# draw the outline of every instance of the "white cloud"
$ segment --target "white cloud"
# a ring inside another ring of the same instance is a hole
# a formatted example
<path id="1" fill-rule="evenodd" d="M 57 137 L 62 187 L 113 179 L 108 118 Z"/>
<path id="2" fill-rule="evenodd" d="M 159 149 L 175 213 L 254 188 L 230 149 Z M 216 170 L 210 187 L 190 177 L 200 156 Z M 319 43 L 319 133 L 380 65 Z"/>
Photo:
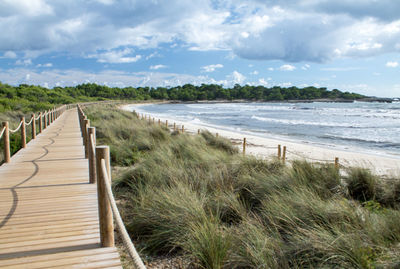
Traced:
<path id="1" fill-rule="evenodd" d="M 297 68 L 294 66 L 289 64 L 285 64 L 281 66 L 280 66 L 279 70 L 284 71 L 293 71 Z"/>
<path id="2" fill-rule="evenodd" d="M 270 67 L 269 66 L 268 71 L 274 71 L 274 68 Z"/>
<path id="3" fill-rule="evenodd" d="M 223 68 L 223 65 L 221 64 L 212 64 L 214 65 L 209 65 L 201 67 L 201 69 L 205 72 L 213 72 L 217 69 L 219 68 Z"/>
<path id="4" fill-rule="evenodd" d="M 47 63 L 43 64 L 37 64 L 36 67 L 52 67 L 53 66 L 52 63 Z"/>
<path id="5" fill-rule="evenodd" d="M 228 76 L 228 79 L 234 84 L 241 84 L 245 81 L 246 77 L 242 74 L 235 70 L 236 71 L 233 71 L 231 75 Z"/>
<path id="6" fill-rule="evenodd" d="M 390 61 L 386 63 L 386 66 L 389 67 L 394 68 L 398 67 L 399 63 L 396 61 Z"/>
<path id="7" fill-rule="evenodd" d="M 268 84 L 268 81 L 263 78 L 260 78 L 258 82 L 258 84 L 264 86 L 268 86 L 269 82 Z"/>
<path id="8" fill-rule="evenodd" d="M 256 70 L 253 71 L 249 73 L 252 75 L 257 75 L 260 73 Z"/>
<path id="9" fill-rule="evenodd" d="M 39 54 L 65 51 L 75 55 L 80 54 L 97 56 L 98 62 L 117 63 L 137 62 L 141 55 L 114 55 L 126 48 L 142 49 L 155 48 L 163 44 L 172 47 L 176 44 L 183 48 L 202 51 L 213 50 L 226 50 L 230 56 L 237 56 L 248 59 L 269 60 L 324 62 L 341 57 L 359 58 L 391 53 L 398 53 L 400 49 L 400 2 L 393 0 L 379 0 L 352 1 L 304 0 L 295 1 L 249 0 L 245 5 L 239 1 L 214 1 L 210 0 L 188 1 L 175 0 L 165 1 L 123 1 L 103 0 L 83 1 L 8 0 L 0 2 L 0 28 L 3 32 L 0 36 L 0 51 L 9 51 Z"/>
<path id="10" fill-rule="evenodd" d="M 231 77 L 230 75 L 229 80 L 216 80 L 207 76 L 197 76 L 185 74 L 175 73 L 149 72 L 131 72 L 111 70 L 107 70 L 99 72 L 89 72 L 78 70 L 52 70 L 46 69 L 42 71 L 27 69 L 26 67 L 5 70 L 0 68 L 0 81 L 12 85 L 16 85 L 24 83 L 46 86 L 50 88 L 57 86 L 71 86 L 84 83 L 96 83 L 100 85 L 107 85 L 111 87 L 144 86 L 154 87 L 161 86 L 175 86 L 190 83 L 195 85 L 208 84 L 221 84 L 225 86 L 230 86 L 241 82 L 240 72 Z"/>
<path id="11" fill-rule="evenodd" d="M 23 60 L 17 60 L 15 63 L 15 65 L 22 65 L 27 66 L 32 65 L 32 60 L 30 59 L 25 59 Z"/>
<path id="12" fill-rule="evenodd" d="M 17 57 L 17 54 L 15 52 L 11 51 L 6 51 L 3 56 L 3 57 L 0 58 L 8 58 L 13 59 Z"/>
<path id="13" fill-rule="evenodd" d="M 302 66 L 301 69 L 304 70 L 308 70 L 311 66 L 308 64 L 306 64 Z"/>
<path id="14" fill-rule="evenodd" d="M 132 50 L 128 48 L 127 48 L 123 50 L 115 50 L 102 53 L 91 54 L 87 56 L 89 57 L 87 58 L 96 58 L 98 62 L 103 63 L 130 63 L 135 62 L 141 59 L 141 55 L 129 56 L 127 55 L 132 54 Z"/>
<path id="15" fill-rule="evenodd" d="M 150 66 L 151 71 L 152 70 L 156 70 L 164 68 L 168 68 L 167 67 L 166 65 L 158 64 L 160 65 L 156 65 Z"/>

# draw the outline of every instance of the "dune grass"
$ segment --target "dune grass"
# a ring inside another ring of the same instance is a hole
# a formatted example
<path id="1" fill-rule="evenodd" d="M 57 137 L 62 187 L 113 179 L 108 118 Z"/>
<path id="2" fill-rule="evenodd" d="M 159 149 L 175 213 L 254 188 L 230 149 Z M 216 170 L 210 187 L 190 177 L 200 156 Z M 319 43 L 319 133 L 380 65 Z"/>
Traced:
<path id="1" fill-rule="evenodd" d="M 314 164 L 299 160 L 286 167 L 276 160 L 261 160 L 251 156 L 243 157 L 229 141 L 206 132 L 199 135 L 172 133 L 164 127 L 137 119 L 134 113 L 121 111 L 112 107 L 93 107 L 86 110 L 92 124 L 96 126 L 98 143 L 110 144 L 113 166 L 126 166 L 123 173 L 115 175 L 114 190 L 121 202 L 121 208 L 127 228 L 143 256 L 149 259 L 158 255 L 180 255 L 189 261 L 193 268 L 400 268 L 400 179 L 377 177 L 365 169 L 350 168 L 344 177 L 331 165 Z"/>

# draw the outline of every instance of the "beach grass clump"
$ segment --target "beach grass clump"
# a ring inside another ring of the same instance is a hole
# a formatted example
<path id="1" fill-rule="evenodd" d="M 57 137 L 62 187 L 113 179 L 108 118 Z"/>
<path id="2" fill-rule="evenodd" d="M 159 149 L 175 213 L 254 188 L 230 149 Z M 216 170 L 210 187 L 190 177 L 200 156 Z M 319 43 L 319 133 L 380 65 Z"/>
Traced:
<path id="1" fill-rule="evenodd" d="M 286 166 L 276 159 L 265 160 L 239 154 L 227 140 L 204 132 L 200 135 L 193 135 L 171 132 L 167 128 L 138 119 L 135 114 L 112 108 L 105 109 L 94 107 L 86 110 L 97 129 L 100 141 L 112 147 L 113 165 L 129 166 L 123 172 L 115 176 L 114 189 L 121 202 L 121 210 L 130 234 L 141 252 L 150 257 L 162 255 L 177 255 L 185 258 L 192 268 L 396 268 L 399 264 L 400 242 L 399 179 L 379 177 L 358 167 L 341 174 L 333 165 L 295 161 Z"/>
<path id="2" fill-rule="evenodd" d="M 362 202 L 368 201 L 376 199 L 379 186 L 377 182 L 378 178 L 369 171 L 370 170 L 359 168 L 350 168 L 349 173 L 347 180 L 347 187 L 349 194 L 352 198 Z"/>

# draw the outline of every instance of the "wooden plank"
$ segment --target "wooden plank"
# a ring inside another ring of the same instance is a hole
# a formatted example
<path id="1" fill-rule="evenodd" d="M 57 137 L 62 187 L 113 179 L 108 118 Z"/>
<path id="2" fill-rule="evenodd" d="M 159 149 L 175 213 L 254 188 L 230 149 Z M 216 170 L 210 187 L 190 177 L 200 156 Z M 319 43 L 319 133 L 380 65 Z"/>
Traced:
<path id="1" fill-rule="evenodd" d="M 19 151 L 12 157 L 10 163 L 0 166 L 0 268 L 122 268 L 120 263 L 119 254 L 115 248 L 100 248 L 98 209 L 96 185 L 88 184 L 88 161 L 84 157 L 84 149 L 76 110 L 71 110 L 66 112 L 33 140 L 28 143 L 26 148 Z"/>

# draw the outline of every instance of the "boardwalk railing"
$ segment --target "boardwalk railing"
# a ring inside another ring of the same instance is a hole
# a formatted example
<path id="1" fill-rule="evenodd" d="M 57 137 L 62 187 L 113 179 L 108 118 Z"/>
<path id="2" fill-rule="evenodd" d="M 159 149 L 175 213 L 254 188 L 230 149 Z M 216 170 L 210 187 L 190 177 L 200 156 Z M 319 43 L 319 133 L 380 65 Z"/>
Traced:
<path id="1" fill-rule="evenodd" d="M 85 156 L 88 160 L 89 166 L 89 183 L 97 183 L 98 202 L 100 229 L 100 239 L 102 247 L 112 247 L 115 245 L 114 238 L 114 228 L 113 217 L 124 244 L 136 268 L 141 269 L 145 269 L 146 268 L 135 248 L 124 225 L 116 204 L 111 188 L 111 178 L 110 157 L 109 146 L 96 146 L 96 142 L 95 127 L 90 127 L 90 122 L 85 115 L 79 103 L 77 106 L 81 131 L 85 148 Z"/>
<path id="2" fill-rule="evenodd" d="M 64 105 L 44 112 L 40 112 L 36 118 L 33 113 L 29 122 L 26 122 L 25 117 L 21 117 L 20 121 L 16 129 L 10 129 L 8 120 L 2 123 L 2 128 L 0 132 L 0 139 L 3 138 L 4 148 L 3 152 L 4 156 L 4 162 L 7 163 L 11 162 L 10 138 L 10 134 L 17 133 L 20 129 L 21 135 L 21 147 L 26 149 L 26 127 L 31 125 L 32 140 L 35 139 L 37 134 L 36 121 L 38 121 L 39 128 L 38 132 L 39 134 L 57 119 L 65 110 L 70 109 L 73 105 Z"/>
<path id="3" fill-rule="evenodd" d="M 275 147 L 271 146 L 269 147 L 263 146 L 263 148 L 271 150 L 273 149 L 277 149 L 277 153 L 276 158 L 284 164 L 287 160 L 287 153 L 289 153 L 296 158 L 298 158 L 318 163 L 333 163 L 336 169 L 338 169 L 345 166 L 339 164 L 339 160 L 338 156 L 333 159 L 320 159 L 312 158 L 296 152 L 287 150 L 287 146 L 283 146 L 283 148 L 280 144 Z M 173 128 L 168 122 L 168 120 L 165 120 L 165 127 L 174 131 L 175 132 L 179 132 L 184 133 L 184 125 L 181 125 L 181 131 L 175 122 L 173 124 Z M 139 119 L 146 121 L 148 120 L 148 123 L 153 123 L 153 124 L 157 121 L 149 115 L 136 113 Z M 246 138 L 243 138 L 242 143 L 241 141 L 242 147 L 242 154 L 246 156 L 246 148 L 249 144 Z M 158 125 L 163 125 L 164 123 L 158 118 Z M 198 128 L 197 132 L 198 136 L 202 131 Z M 214 136 L 219 137 L 218 132 Z M 230 141 L 233 142 L 235 141 Z"/>

